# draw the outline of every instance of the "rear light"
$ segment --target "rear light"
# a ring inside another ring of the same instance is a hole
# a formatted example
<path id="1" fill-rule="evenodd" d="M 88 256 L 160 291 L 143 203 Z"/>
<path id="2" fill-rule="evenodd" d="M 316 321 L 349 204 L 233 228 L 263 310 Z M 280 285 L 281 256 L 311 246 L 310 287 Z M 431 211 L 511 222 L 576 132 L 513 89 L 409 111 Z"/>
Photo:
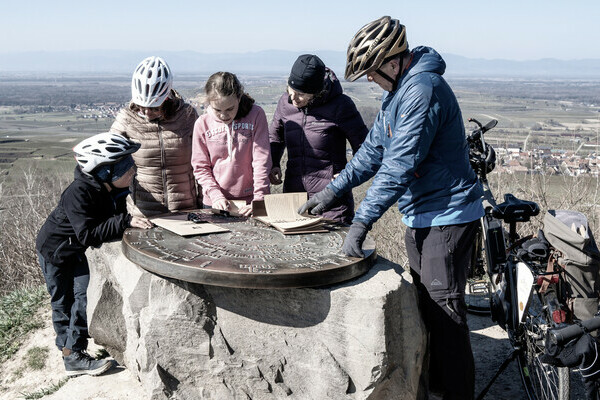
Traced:
<path id="1" fill-rule="evenodd" d="M 562 310 L 554 310 L 552 313 L 552 317 L 553 321 L 557 324 L 565 323 L 567 320 L 567 315 L 566 311 Z"/>
<path id="2" fill-rule="evenodd" d="M 557 274 L 554 274 L 550 275 L 539 275 L 537 276 L 537 280 L 536 282 L 537 286 L 541 286 L 544 281 L 549 281 L 550 284 L 557 284 L 559 281 L 559 275 Z"/>

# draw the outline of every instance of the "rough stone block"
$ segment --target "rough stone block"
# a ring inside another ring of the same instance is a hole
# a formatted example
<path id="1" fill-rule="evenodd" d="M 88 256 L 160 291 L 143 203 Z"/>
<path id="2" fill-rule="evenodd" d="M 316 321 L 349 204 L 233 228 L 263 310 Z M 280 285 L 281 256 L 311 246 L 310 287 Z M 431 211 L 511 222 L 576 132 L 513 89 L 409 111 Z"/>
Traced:
<path id="1" fill-rule="evenodd" d="M 417 399 L 423 396 L 420 380 L 425 350 L 425 331 L 418 311 L 416 291 L 408 275 L 397 265 L 380 258 L 367 274 L 350 281 L 326 287 L 295 289 L 239 289 L 195 284 L 156 276 L 133 264 L 121 254 L 120 243 L 110 243 L 89 252 L 91 279 L 88 295 L 88 310 L 90 333 L 116 360 L 125 365 L 138 377 L 153 399 L 303 399 Z"/>

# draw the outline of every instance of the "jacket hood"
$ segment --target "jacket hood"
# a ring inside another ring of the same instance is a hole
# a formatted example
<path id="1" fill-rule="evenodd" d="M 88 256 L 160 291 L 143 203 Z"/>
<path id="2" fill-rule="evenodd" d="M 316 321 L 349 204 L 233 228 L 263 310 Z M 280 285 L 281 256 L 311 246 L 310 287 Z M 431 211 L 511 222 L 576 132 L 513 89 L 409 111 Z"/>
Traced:
<path id="1" fill-rule="evenodd" d="M 330 101 L 334 98 L 342 94 L 343 90 L 341 84 L 333 71 L 326 66 L 324 89 L 319 95 L 312 103 L 312 105 L 320 105 L 326 103 Z"/>
<path id="2" fill-rule="evenodd" d="M 74 173 L 74 179 L 80 181 L 85 182 L 86 184 L 91 186 L 99 190 L 105 187 L 97 180 L 91 176 L 88 175 L 82 172 L 80 167 L 78 164 L 75 168 Z"/>
<path id="3" fill-rule="evenodd" d="M 402 83 L 413 76 L 423 72 L 430 72 L 442 75 L 444 74 L 446 68 L 446 64 L 442 57 L 433 49 L 429 47 L 420 46 L 413 49 L 412 54 L 413 59 L 404 77 L 402 79 Z"/>

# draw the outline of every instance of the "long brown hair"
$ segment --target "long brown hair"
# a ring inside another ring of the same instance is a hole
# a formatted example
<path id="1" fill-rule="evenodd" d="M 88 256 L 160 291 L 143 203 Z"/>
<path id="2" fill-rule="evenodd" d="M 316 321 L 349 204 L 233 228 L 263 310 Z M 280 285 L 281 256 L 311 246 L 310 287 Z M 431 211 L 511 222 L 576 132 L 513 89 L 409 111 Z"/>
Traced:
<path id="1" fill-rule="evenodd" d="M 179 95 L 173 89 L 169 95 L 159 107 L 161 114 L 161 120 L 169 120 L 175 116 L 177 109 L 179 105 Z M 132 111 L 136 113 L 140 111 L 140 106 L 136 104 L 132 101 L 129 106 Z"/>
<path id="2" fill-rule="evenodd" d="M 248 93 L 244 92 L 244 88 L 235 74 L 228 72 L 224 72 L 220 71 L 213 74 L 209 77 L 205 85 L 205 94 L 206 92 L 208 102 L 216 100 L 219 97 L 223 97 L 234 96 L 240 99 L 238 111 L 234 119 L 244 118 L 250 111 L 255 101 Z"/>

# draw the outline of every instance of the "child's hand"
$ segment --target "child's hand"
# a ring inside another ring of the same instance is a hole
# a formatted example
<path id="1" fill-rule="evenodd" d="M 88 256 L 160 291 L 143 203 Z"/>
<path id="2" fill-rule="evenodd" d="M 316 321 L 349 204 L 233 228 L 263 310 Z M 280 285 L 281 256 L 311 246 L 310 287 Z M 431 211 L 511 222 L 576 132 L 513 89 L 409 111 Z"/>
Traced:
<path id="1" fill-rule="evenodd" d="M 240 207 L 238 212 L 242 215 L 248 217 L 252 214 L 252 206 L 253 205 L 250 204 Z"/>
<path id="2" fill-rule="evenodd" d="M 141 217 L 133 216 L 130 223 L 130 226 L 134 228 L 147 229 L 152 228 L 153 224 L 146 218 Z"/>
<path id="3" fill-rule="evenodd" d="M 225 199 L 220 199 L 213 202 L 212 207 L 212 208 L 222 210 L 228 211 L 229 209 L 229 201 Z"/>

